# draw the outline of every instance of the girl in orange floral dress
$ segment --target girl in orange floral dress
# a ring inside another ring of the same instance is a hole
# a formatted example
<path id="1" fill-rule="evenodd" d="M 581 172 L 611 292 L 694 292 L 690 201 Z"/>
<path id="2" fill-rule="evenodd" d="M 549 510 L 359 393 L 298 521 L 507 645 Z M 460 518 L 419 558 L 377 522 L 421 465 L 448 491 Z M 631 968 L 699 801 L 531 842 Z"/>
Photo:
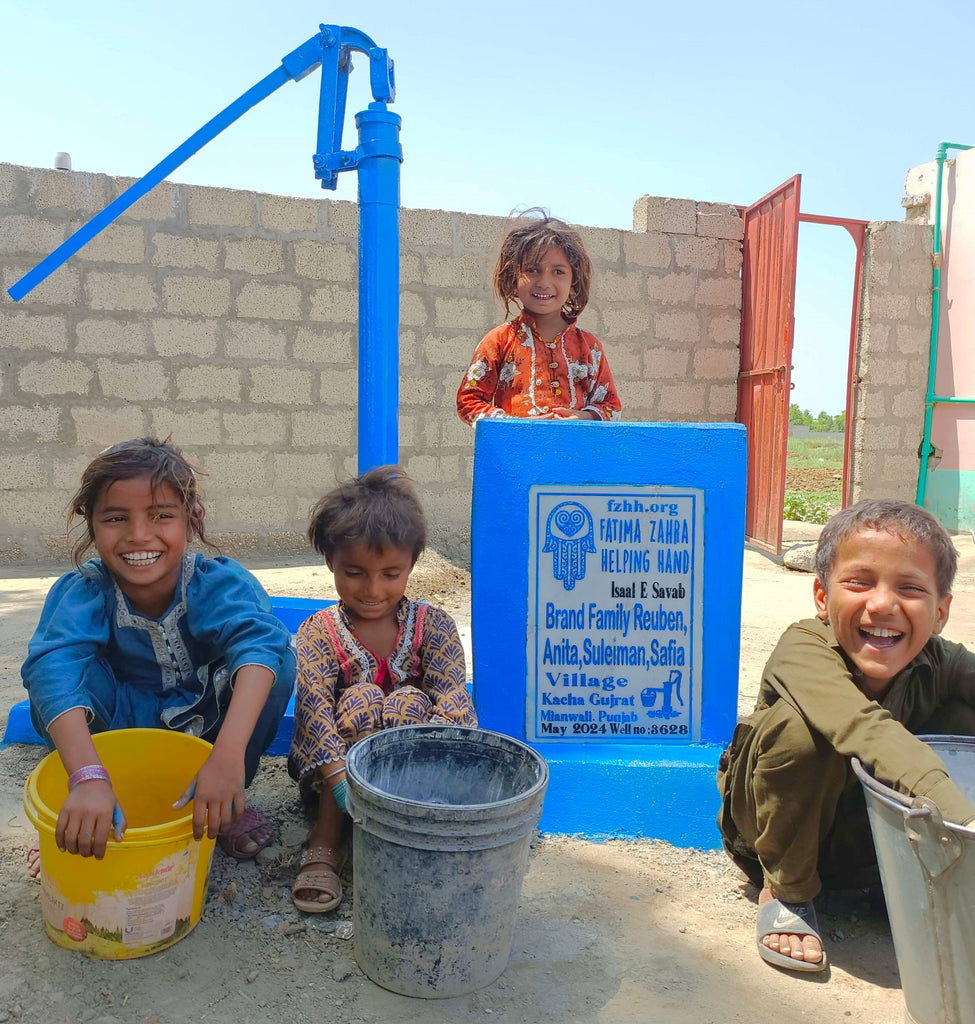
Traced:
<path id="1" fill-rule="evenodd" d="M 439 723 L 476 727 L 476 715 L 467 691 L 464 653 L 455 623 L 445 610 L 404 597 L 408 578 L 426 543 L 424 514 L 410 481 L 398 467 L 386 466 L 368 472 L 326 494 L 313 510 L 308 536 L 332 572 L 340 602 L 313 615 L 302 624 L 297 634 L 298 670 L 293 739 L 288 764 L 291 775 L 317 804 L 317 814 L 292 894 L 296 908 L 311 913 L 329 911 L 342 899 L 340 840 L 346 793 L 345 754 L 354 741 L 382 729 L 410 724 Z"/>
<path id="2" fill-rule="evenodd" d="M 517 316 L 488 333 L 479 344 L 457 393 L 457 409 L 461 419 L 473 426 L 480 418 L 508 416 L 553 419 L 615 420 L 620 418 L 621 403 L 601 343 L 594 335 L 579 328 L 575 322 L 588 302 L 592 267 L 579 234 L 562 221 L 546 216 L 525 220 L 510 231 L 504 240 L 494 274 L 494 289 L 510 315 L 512 302 L 521 310 Z"/>

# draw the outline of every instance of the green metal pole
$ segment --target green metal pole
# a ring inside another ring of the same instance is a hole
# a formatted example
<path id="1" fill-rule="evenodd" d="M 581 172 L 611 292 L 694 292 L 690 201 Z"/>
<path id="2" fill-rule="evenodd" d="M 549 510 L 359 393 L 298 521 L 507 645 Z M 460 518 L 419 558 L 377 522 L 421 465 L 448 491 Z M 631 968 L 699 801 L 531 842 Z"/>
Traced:
<path id="1" fill-rule="evenodd" d="M 937 172 L 933 245 L 932 296 L 932 316 L 929 351 L 929 366 L 925 405 L 923 436 L 920 453 L 920 463 L 916 499 L 917 504 L 923 506 L 926 490 L 928 460 L 933 451 L 931 440 L 931 429 L 934 403 L 943 400 L 936 397 L 935 386 L 939 339 L 941 273 L 941 223 L 942 189 L 944 163 L 949 149 L 968 150 L 973 146 L 941 142 L 936 153 Z"/>

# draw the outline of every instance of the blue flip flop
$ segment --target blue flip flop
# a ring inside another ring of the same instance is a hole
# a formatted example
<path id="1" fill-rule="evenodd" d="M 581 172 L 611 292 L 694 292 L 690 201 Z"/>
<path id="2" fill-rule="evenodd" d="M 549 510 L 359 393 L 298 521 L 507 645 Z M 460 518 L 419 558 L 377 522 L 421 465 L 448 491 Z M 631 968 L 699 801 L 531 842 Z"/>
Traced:
<path id="1" fill-rule="evenodd" d="M 798 960 L 765 946 L 761 939 L 770 934 L 812 935 L 822 943 L 813 902 L 799 903 L 787 903 L 774 898 L 758 907 L 756 938 L 759 955 L 768 962 L 784 969 L 801 972 L 819 972 L 826 969 L 829 963 L 824 950 L 821 962 L 815 963 Z"/>

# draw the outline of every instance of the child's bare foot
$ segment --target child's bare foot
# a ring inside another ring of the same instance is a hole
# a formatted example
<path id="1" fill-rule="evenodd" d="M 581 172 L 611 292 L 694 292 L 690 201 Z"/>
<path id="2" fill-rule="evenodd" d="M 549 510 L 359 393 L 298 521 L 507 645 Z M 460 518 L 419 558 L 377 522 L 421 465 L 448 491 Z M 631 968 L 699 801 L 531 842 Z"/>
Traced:
<path id="1" fill-rule="evenodd" d="M 35 846 L 29 849 L 27 855 L 27 864 L 28 874 L 30 878 L 38 878 L 40 871 L 40 855 L 39 848 Z"/>
<path id="2" fill-rule="evenodd" d="M 223 851 L 238 860 L 251 859 L 270 844 L 271 838 L 270 826 L 262 814 L 250 807 L 246 807 L 242 816 L 227 832 L 219 834 L 217 842 Z"/>
<path id="3" fill-rule="evenodd" d="M 817 936 L 810 934 L 778 933 L 767 933 L 760 940 L 769 949 L 800 962 L 817 965 L 823 962 L 824 954 L 821 942 Z M 758 902 L 761 907 L 776 898 L 767 886 L 760 891 Z"/>

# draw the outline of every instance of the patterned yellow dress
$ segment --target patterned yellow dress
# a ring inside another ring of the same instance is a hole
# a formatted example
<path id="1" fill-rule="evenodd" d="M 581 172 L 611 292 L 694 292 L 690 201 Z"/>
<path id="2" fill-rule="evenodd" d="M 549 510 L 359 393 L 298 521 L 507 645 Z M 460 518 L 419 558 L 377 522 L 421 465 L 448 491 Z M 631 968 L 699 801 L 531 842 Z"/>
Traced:
<path id="1" fill-rule="evenodd" d="M 455 622 L 445 610 L 428 604 L 403 598 L 397 607 L 398 634 L 388 660 L 380 658 L 361 643 L 341 602 L 318 612 L 304 622 L 297 633 L 298 671 L 293 739 L 288 761 L 290 775 L 305 787 L 314 788 L 319 765 L 343 761 L 348 747 L 361 737 L 386 728 L 409 724 L 438 723 L 477 727 L 476 714 L 466 687 L 465 658 Z"/>

